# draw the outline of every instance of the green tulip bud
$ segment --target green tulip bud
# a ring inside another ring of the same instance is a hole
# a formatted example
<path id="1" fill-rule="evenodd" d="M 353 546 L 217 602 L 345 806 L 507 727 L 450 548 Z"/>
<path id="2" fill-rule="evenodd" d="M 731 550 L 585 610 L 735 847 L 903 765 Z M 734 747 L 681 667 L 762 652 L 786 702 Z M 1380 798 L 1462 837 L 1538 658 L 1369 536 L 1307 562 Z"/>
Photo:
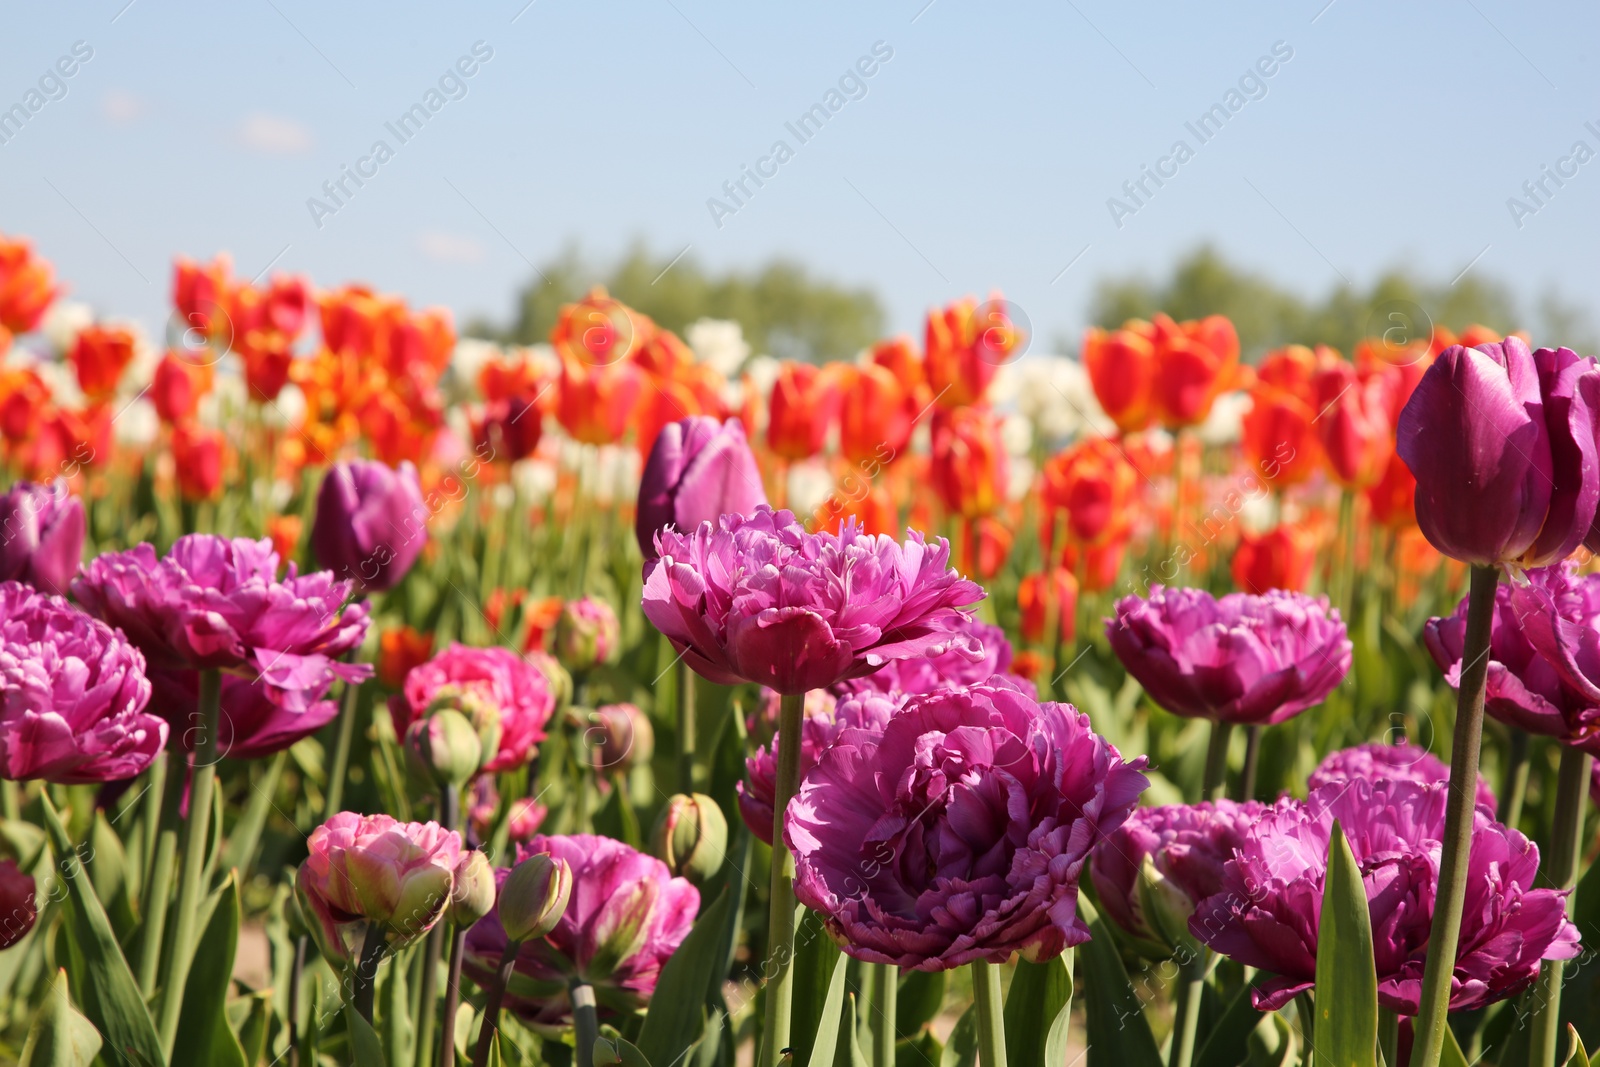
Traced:
<path id="1" fill-rule="evenodd" d="M 466 717 L 478 734 L 482 748 L 484 763 L 492 760 L 498 751 L 503 729 L 501 711 L 497 705 L 477 691 L 447 684 L 438 690 L 423 713 L 425 718 L 446 710 L 457 712 Z"/>
<path id="2" fill-rule="evenodd" d="M 509 940 L 519 942 L 545 937 L 555 927 L 566 910 L 572 887 L 572 873 L 567 861 L 541 853 L 529 857 L 514 867 L 501 888 L 498 904 L 500 920 Z"/>
<path id="3" fill-rule="evenodd" d="M 728 823 L 716 802 L 704 794 L 695 793 L 691 795 L 676 794 L 669 799 L 655 825 L 652 836 L 652 851 L 674 874 L 685 878 L 698 886 L 713 877 L 723 866 L 728 835 Z"/>
<path id="4" fill-rule="evenodd" d="M 574 692 L 574 684 L 570 673 L 550 654 L 541 650 L 527 652 L 527 658 L 545 675 L 551 693 L 554 698 L 553 714 L 559 714 L 567 709 L 572 700 Z"/>
<path id="5" fill-rule="evenodd" d="M 484 746 L 479 732 L 463 713 L 453 710 L 443 709 L 415 721 L 407 728 L 404 743 L 409 768 L 419 779 L 440 786 L 461 786 L 478 772 L 484 761 Z"/>
<path id="6" fill-rule="evenodd" d="M 620 643 L 620 623 L 610 604 L 595 598 L 585 597 L 565 603 L 556 624 L 554 637 L 556 656 L 569 671 L 580 674 L 614 658 Z"/>
<path id="7" fill-rule="evenodd" d="M 497 898 L 493 868 L 482 851 L 473 850 L 464 854 L 454 873 L 454 882 L 447 911 L 447 920 L 459 927 L 469 927 L 491 911 Z"/>
<path id="8" fill-rule="evenodd" d="M 1188 930 L 1188 921 L 1195 909 L 1194 903 L 1183 890 L 1159 873 L 1148 854 L 1143 861 L 1136 889 L 1138 897 L 1137 902 L 1146 924 L 1157 937 L 1174 951 L 1182 949 L 1197 957 L 1202 950 Z"/>

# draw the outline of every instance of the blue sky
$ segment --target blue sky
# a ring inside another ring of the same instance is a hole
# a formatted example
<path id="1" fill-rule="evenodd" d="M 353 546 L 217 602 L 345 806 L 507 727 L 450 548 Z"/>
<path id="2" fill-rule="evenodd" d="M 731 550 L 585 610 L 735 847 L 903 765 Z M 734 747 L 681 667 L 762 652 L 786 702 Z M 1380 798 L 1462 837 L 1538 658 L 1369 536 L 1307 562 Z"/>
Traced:
<path id="1" fill-rule="evenodd" d="M 790 255 L 829 276 L 876 287 L 897 329 L 915 329 L 927 304 L 1000 287 L 1045 338 L 1081 326 L 1093 280 L 1110 273 L 1163 272 L 1181 252 L 1210 239 L 1231 257 L 1309 295 L 1399 265 L 1445 280 L 1469 267 L 1508 281 L 1527 308 L 1548 287 L 1584 303 L 1600 284 L 1600 160 L 1572 160 L 1575 141 L 1598 152 L 1600 10 L 1590 5 L 1457 0 L 1399 5 L 1362 0 L 1196 5 L 1096 1 L 986 5 L 960 0 L 772 5 L 656 0 L 601 5 L 545 0 L 446 5 L 250 0 L 223 5 L 147 0 L 29 7 L 0 40 L 0 109 L 19 103 L 78 41 L 94 52 L 0 149 L 0 232 L 31 235 L 83 301 L 154 324 L 165 314 L 172 254 L 230 251 L 245 276 L 274 264 L 328 285 L 359 278 L 422 302 L 504 317 L 532 268 L 574 241 L 596 258 L 618 254 L 634 237 L 717 268 Z M 480 43 L 493 55 L 440 94 L 425 127 L 403 144 L 387 128 Z M 394 151 L 336 211 L 316 219 L 306 203 L 381 140 Z M 1293 55 L 1233 99 L 1243 103 L 1205 144 L 1187 129 L 1277 46 Z M 794 152 L 729 215 L 707 206 L 782 139 Z M 1147 165 L 1177 172 L 1116 221 L 1106 202 Z M 814 104 L 843 103 L 805 144 L 785 127 Z M 1577 172 L 1534 204 L 1521 189 L 1547 166 Z M 830 100 L 828 94 L 876 45 L 893 56 Z M 1181 138 L 1194 155 L 1161 164 Z M 1514 220 L 1509 197 L 1539 209 Z"/>

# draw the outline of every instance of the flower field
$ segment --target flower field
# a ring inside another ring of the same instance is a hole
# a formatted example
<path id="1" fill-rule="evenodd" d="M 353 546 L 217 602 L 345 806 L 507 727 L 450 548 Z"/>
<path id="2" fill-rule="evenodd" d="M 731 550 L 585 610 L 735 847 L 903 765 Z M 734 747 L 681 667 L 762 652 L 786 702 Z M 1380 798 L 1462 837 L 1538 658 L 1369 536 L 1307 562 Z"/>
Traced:
<path id="1" fill-rule="evenodd" d="M 736 323 L 702 320 L 676 334 L 597 289 L 562 310 L 547 344 L 513 348 L 458 335 L 451 313 L 358 285 L 234 277 L 228 259 L 176 260 L 163 336 L 86 313 L 27 239 L 0 237 L 0 433 L 8 477 L 0 505 L 0 1060 L 28 1064 L 746 1067 L 1429 1067 L 1585 1065 L 1600 1036 L 1600 902 L 1592 757 L 1600 745 L 1600 367 L 1592 357 L 1471 326 L 1243 355 L 1224 316 L 1089 329 L 1076 359 L 1041 356 L 1005 299 L 965 297 L 928 312 L 923 338 L 887 337 L 847 364 L 780 361 L 749 350 Z"/>

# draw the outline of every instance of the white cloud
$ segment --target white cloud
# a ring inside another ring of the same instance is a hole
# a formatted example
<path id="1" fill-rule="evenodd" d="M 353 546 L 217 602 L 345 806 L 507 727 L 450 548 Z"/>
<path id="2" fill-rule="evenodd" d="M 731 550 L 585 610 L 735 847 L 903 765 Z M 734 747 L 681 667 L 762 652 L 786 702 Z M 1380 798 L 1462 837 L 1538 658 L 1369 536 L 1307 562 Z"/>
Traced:
<path id="1" fill-rule="evenodd" d="M 294 155 L 306 153 L 311 149 L 313 140 L 310 130 L 300 123 L 284 117 L 258 112 L 247 116 L 240 124 L 237 130 L 237 141 L 248 150 L 267 155 Z"/>
<path id="2" fill-rule="evenodd" d="M 146 102 L 127 90 L 113 87 L 102 96 L 101 108 L 103 116 L 111 123 L 117 125 L 131 124 L 144 116 L 148 110 Z"/>
<path id="3" fill-rule="evenodd" d="M 483 261 L 486 251 L 482 243 L 471 237 L 439 231 L 424 231 L 417 236 L 417 245 L 424 255 L 435 261 L 452 264 L 475 264 Z"/>

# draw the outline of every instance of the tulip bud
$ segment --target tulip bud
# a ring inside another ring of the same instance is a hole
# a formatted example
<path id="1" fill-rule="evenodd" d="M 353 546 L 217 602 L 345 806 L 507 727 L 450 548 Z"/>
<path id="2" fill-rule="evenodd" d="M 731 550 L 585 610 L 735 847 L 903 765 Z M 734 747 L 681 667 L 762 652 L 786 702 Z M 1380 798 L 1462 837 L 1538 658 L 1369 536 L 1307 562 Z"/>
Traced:
<path id="1" fill-rule="evenodd" d="M 676 794 L 669 799 L 655 825 L 652 837 L 652 851 L 676 874 L 699 886 L 720 871 L 724 861 L 728 832 L 726 819 L 717 803 L 706 795 L 696 793 L 691 795 Z"/>
<path id="2" fill-rule="evenodd" d="M 404 743 L 409 767 L 418 778 L 440 786 L 461 786 L 482 768 L 484 750 L 478 732 L 462 713 L 446 709 L 417 720 L 407 728 Z"/>
<path id="3" fill-rule="evenodd" d="M 647 941 L 650 929 L 650 920 L 660 895 L 660 886 L 654 881 L 644 879 L 619 892 L 603 905 L 589 932 L 595 947 L 584 976 L 596 981 L 605 981 L 621 963 L 638 953 Z"/>
<path id="4" fill-rule="evenodd" d="M 559 714 L 569 706 L 573 697 L 574 687 L 571 675 L 553 656 L 541 650 L 535 649 L 526 652 L 526 658 L 536 666 L 545 676 L 554 701 L 552 714 Z"/>
<path id="5" fill-rule="evenodd" d="M 85 533 L 85 519 L 82 503 L 70 495 L 65 480 L 58 479 L 48 486 L 17 481 L 0 499 L 0 579 L 12 579 L 31 585 L 45 593 L 65 595 L 69 581 L 78 573 Z"/>
<path id="6" fill-rule="evenodd" d="M 414 562 L 427 538 L 425 521 L 427 514 L 415 468 L 408 460 L 395 469 L 373 460 L 353 460 L 331 466 L 319 490 L 310 542 L 320 564 L 365 591 L 385 591 L 399 583 Z"/>
<path id="7" fill-rule="evenodd" d="M 494 758 L 499 749 L 503 731 L 502 712 L 498 705 L 475 690 L 464 690 L 455 685 L 445 685 L 438 690 L 423 713 L 425 718 L 444 710 L 451 710 L 464 716 L 476 732 L 480 742 L 485 762 Z"/>
<path id="8" fill-rule="evenodd" d="M 494 870 L 483 852 L 474 850 L 464 854 L 454 873 L 454 881 L 446 916 L 453 925 L 463 928 L 471 926 L 493 909 L 496 897 Z"/>
<path id="9" fill-rule="evenodd" d="M 572 887 L 572 871 L 567 861 L 540 852 L 525 859 L 514 867 L 501 888 L 498 902 L 499 918 L 509 940 L 519 942 L 546 937 L 556 926 L 565 912 Z"/>
<path id="10" fill-rule="evenodd" d="M 1201 950 L 1188 931 L 1188 921 L 1195 909 L 1195 902 L 1178 886 L 1160 874 L 1156 868 L 1150 855 L 1146 855 L 1143 859 L 1137 886 L 1138 905 L 1148 927 L 1163 942 L 1175 951 L 1187 951 L 1197 957 Z"/>
<path id="11" fill-rule="evenodd" d="M 586 597 L 565 603 L 557 622 L 555 633 L 556 655 L 564 667 L 575 674 L 585 672 L 612 659 L 617 651 L 620 638 L 620 627 L 616 614 L 609 604 L 595 598 Z"/>
<path id="12" fill-rule="evenodd" d="M 601 706 L 588 715 L 591 725 L 584 731 L 584 740 L 591 746 L 591 763 L 597 771 L 619 773 L 649 762 L 653 756 L 654 739 L 652 726 L 647 716 L 635 705 L 624 703 Z"/>

